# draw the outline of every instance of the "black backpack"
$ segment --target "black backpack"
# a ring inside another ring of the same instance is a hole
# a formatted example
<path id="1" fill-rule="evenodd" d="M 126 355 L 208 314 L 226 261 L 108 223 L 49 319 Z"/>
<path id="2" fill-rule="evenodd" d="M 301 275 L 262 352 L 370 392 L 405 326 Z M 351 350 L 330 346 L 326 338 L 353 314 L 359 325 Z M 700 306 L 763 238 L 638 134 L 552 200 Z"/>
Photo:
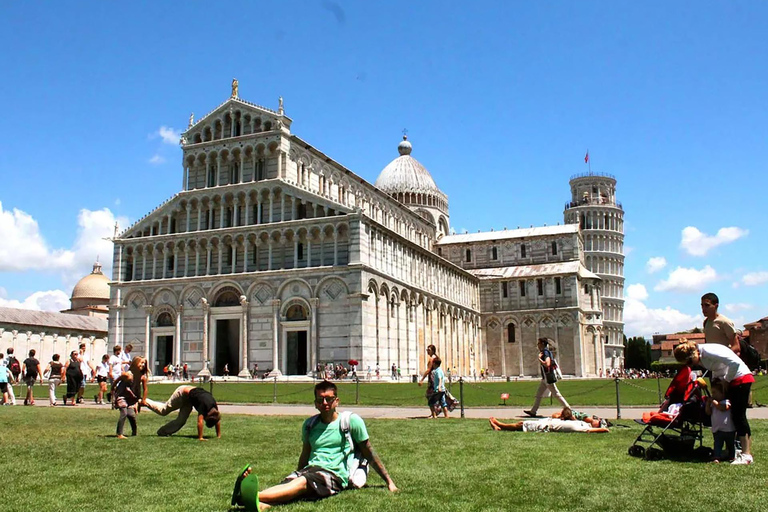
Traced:
<path id="1" fill-rule="evenodd" d="M 761 360 L 759 352 L 749 343 L 746 340 L 742 339 L 740 341 L 740 357 L 750 370 L 758 370 L 760 366 L 760 360 Z"/>
<path id="2" fill-rule="evenodd" d="M 8 368 L 15 378 L 17 378 L 21 372 L 21 367 L 18 359 L 13 356 L 9 356 L 8 361 Z"/>

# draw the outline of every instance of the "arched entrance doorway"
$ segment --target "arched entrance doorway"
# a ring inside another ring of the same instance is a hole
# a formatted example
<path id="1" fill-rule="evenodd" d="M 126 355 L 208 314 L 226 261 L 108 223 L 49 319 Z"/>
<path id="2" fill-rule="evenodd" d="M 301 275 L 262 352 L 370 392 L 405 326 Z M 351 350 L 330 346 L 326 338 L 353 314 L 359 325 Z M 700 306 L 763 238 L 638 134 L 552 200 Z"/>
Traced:
<path id="1" fill-rule="evenodd" d="M 309 326 L 308 313 L 307 308 L 302 304 L 298 303 L 294 303 L 289 305 L 285 312 L 284 321 L 282 322 L 283 330 L 283 341 L 282 360 L 281 365 L 283 373 L 290 375 L 306 375 L 309 371 L 309 359 L 310 361 L 308 334 Z"/>
<path id="2" fill-rule="evenodd" d="M 151 354 L 152 360 L 149 362 L 150 368 L 155 375 L 163 375 L 163 371 L 164 367 L 173 362 L 174 351 L 174 342 L 175 328 L 173 318 L 170 312 L 165 311 L 160 313 L 157 317 L 153 331 L 154 345 L 154 349 Z"/>
<path id="3" fill-rule="evenodd" d="M 216 294 L 211 311 L 211 329 L 209 355 L 210 363 L 209 367 L 214 375 L 224 375 L 225 364 L 230 375 L 237 375 L 240 370 L 240 353 L 242 308 L 240 301 L 241 292 L 233 287 L 225 287 Z"/>

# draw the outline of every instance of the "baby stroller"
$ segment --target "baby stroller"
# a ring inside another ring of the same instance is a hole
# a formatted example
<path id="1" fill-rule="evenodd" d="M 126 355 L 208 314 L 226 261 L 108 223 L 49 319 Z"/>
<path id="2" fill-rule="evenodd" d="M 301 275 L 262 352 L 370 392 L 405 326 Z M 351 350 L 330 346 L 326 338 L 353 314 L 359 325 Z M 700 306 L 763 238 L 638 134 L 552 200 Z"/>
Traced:
<path id="1" fill-rule="evenodd" d="M 684 366 L 678 373 L 667 390 L 664 411 L 644 413 L 642 420 L 634 420 L 645 427 L 628 449 L 629 455 L 650 460 L 657 460 L 665 458 L 696 460 L 710 460 L 713 449 L 703 446 L 703 428 L 709 425 L 710 419 L 705 413 L 705 397 L 709 395 L 706 383 L 703 379 L 692 379 L 690 367 Z"/>

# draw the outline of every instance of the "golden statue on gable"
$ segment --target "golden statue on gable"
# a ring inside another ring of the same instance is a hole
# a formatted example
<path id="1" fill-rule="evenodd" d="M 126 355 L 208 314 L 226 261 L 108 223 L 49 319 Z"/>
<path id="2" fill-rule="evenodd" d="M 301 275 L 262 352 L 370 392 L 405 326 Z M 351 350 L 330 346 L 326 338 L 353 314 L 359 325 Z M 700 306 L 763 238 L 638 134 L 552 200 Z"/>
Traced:
<path id="1" fill-rule="evenodd" d="M 239 84 L 237 79 L 233 78 L 231 86 L 231 97 L 236 98 L 240 97 L 239 96 L 239 91 L 238 93 Z"/>

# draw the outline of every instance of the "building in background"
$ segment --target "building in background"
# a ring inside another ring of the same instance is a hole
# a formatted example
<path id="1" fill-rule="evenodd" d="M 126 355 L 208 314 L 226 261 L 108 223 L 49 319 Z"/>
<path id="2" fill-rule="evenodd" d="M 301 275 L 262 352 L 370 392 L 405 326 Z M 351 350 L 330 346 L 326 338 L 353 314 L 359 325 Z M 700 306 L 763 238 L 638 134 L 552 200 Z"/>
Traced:
<path id="1" fill-rule="evenodd" d="M 277 374 L 309 375 L 319 363 L 358 361 L 360 369 L 397 365 L 405 375 L 424 371 L 426 345 L 435 344 L 445 366 L 465 376 L 489 367 L 497 374 L 538 375 L 535 340 L 542 335 L 555 339 L 563 370 L 574 375 L 591 375 L 604 365 L 602 278 L 584 266 L 583 240 L 578 224 L 452 236 L 448 200 L 425 167 L 411 156 L 412 144 L 404 138 L 398 146 L 398 156 L 385 167 L 373 185 L 292 133 L 292 120 L 285 115 L 282 98 L 276 111 L 242 100 L 234 83 L 231 97 L 197 122 L 192 119 L 182 138 L 182 189 L 116 238 L 109 319 L 110 338 L 119 344 L 133 343 L 136 352 L 147 356 L 154 373 L 168 363 L 187 363 L 193 372 L 220 374 L 226 363 L 230 372 L 245 376 L 254 363 Z"/>
<path id="2" fill-rule="evenodd" d="M 78 349 L 80 343 L 86 343 L 86 355 L 95 365 L 108 350 L 107 329 L 108 304 L 110 299 L 109 279 L 102 273 L 100 264 L 95 262 L 92 273 L 80 279 L 73 289 L 70 309 L 57 313 L 0 307 L 0 349 L 5 354 L 7 347 L 13 347 L 17 358 L 23 362 L 31 348 L 36 350 L 36 358 L 40 361 L 43 369 L 54 353 L 60 354 L 62 362 L 66 362 L 69 352 Z"/>

